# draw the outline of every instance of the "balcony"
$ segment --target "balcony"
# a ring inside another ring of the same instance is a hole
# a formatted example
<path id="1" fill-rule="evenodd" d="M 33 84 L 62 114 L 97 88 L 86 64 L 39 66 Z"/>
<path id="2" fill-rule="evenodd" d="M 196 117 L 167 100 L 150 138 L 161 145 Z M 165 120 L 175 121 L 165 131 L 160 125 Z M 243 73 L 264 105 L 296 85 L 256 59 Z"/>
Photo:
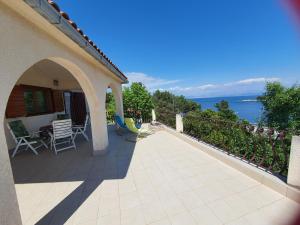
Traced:
<path id="1" fill-rule="evenodd" d="M 56 155 L 48 150 L 42 150 L 37 157 L 30 153 L 20 154 L 11 161 L 23 224 L 90 224 L 121 225 L 146 224 L 156 225 L 199 224 L 203 225 L 234 224 L 286 224 L 295 214 L 300 205 L 223 163 L 164 130 L 157 131 L 153 134 L 136 142 L 127 141 L 128 134 L 121 136 L 117 135 L 113 127 L 109 127 L 109 153 L 101 157 L 92 157 L 92 144 L 78 138 L 78 150 L 66 151 Z"/>

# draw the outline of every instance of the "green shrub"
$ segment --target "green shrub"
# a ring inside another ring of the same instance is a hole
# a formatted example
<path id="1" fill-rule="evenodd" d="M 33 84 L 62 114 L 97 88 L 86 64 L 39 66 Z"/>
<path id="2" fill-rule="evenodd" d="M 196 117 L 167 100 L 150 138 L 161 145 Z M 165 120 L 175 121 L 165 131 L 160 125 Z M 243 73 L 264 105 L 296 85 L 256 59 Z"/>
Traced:
<path id="1" fill-rule="evenodd" d="M 287 174 L 287 169 L 288 159 L 291 141 L 291 132 L 286 132 L 286 137 L 282 137 L 277 133 L 271 134 L 271 130 L 259 128 L 254 132 L 254 127 L 245 121 L 237 122 L 204 117 L 200 114 L 197 116 L 189 114 L 183 119 L 185 133 L 198 139 L 224 150 L 228 153 L 242 158 L 261 167 L 269 169 L 273 172 L 286 176 Z"/>

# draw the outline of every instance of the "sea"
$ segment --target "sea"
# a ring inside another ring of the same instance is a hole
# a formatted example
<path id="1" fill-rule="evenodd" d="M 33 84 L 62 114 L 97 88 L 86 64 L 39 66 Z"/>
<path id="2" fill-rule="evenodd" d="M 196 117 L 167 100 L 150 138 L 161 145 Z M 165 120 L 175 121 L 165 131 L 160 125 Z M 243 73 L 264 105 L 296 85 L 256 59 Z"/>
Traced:
<path id="1" fill-rule="evenodd" d="M 253 124 L 257 124 L 261 117 L 262 116 L 263 108 L 262 104 L 258 101 L 257 100 L 257 96 L 236 96 L 232 97 L 224 97 L 202 98 L 196 98 L 190 99 L 196 102 L 201 104 L 201 106 L 202 110 L 209 109 L 216 110 L 215 105 L 217 103 L 223 100 L 224 100 L 228 101 L 229 105 L 229 106 L 236 114 L 240 119 L 245 119 L 249 121 L 249 122 Z"/>

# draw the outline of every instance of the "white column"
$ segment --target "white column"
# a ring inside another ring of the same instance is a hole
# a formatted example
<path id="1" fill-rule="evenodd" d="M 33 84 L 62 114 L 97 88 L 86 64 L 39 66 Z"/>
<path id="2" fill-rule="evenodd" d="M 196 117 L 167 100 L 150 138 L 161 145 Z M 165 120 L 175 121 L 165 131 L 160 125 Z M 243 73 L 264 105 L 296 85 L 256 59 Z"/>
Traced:
<path id="1" fill-rule="evenodd" d="M 89 102 L 89 105 L 91 120 L 92 135 L 93 143 L 93 155 L 102 155 L 106 153 L 107 152 L 108 142 L 108 133 L 107 129 L 106 112 L 106 107 L 105 103 L 106 97 L 106 86 L 101 86 L 99 83 L 98 90 L 98 92 L 97 92 L 94 100 L 93 97 L 90 97 L 92 103 L 90 104 Z M 89 96 L 86 97 L 89 98 Z"/>
<path id="2" fill-rule="evenodd" d="M 176 114 L 176 130 L 177 132 L 181 132 L 182 134 L 183 130 L 183 124 L 182 115 L 180 114 Z"/>
<path id="3" fill-rule="evenodd" d="M 117 114 L 123 119 L 124 122 L 124 118 L 123 103 L 122 86 L 121 84 L 111 84 L 111 87 L 114 98 L 115 98 L 116 110 Z"/>
<path id="4" fill-rule="evenodd" d="M 0 225 L 11 225 L 9 224 L 17 225 L 22 225 L 19 209 L 15 187 L 12 172 L 6 141 L 6 138 L 4 133 L 3 124 L 0 130 L 0 147 L 1 145 L 0 152 Z M 5 103 L 0 108 L 1 112 L 4 112 L 1 108 L 5 107 Z M 0 121 L 3 121 L 3 116 L 0 116 Z"/>
<path id="5" fill-rule="evenodd" d="M 293 186 L 300 187 L 300 137 L 298 136 L 293 136 L 292 139 L 290 154 L 289 165 L 288 175 L 287 180 L 288 184 L 292 185 Z"/>
<path id="6" fill-rule="evenodd" d="M 152 122 L 156 122 L 156 114 L 154 109 L 152 109 Z"/>

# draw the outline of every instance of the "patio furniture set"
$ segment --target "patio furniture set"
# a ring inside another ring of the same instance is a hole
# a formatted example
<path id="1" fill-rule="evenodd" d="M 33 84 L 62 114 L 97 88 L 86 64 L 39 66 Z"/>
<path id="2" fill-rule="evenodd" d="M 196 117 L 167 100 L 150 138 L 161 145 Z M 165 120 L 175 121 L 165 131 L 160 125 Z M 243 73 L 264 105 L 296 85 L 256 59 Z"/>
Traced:
<path id="1" fill-rule="evenodd" d="M 35 154 L 38 155 L 37 149 L 41 147 L 50 148 L 50 150 L 54 150 L 55 154 L 61 151 L 72 148 L 76 149 L 75 139 L 78 135 L 82 135 L 88 142 L 89 140 L 87 133 L 87 127 L 89 123 L 89 116 L 87 114 L 83 125 L 73 125 L 72 120 L 61 114 L 57 115 L 57 116 L 57 120 L 55 120 L 49 125 L 44 126 L 39 129 L 39 131 L 29 133 L 21 120 L 16 120 L 8 122 L 7 126 L 11 135 L 16 144 L 11 157 L 14 158 L 16 154 L 22 150 L 21 148 L 25 146 L 25 151 L 30 150 Z"/>

